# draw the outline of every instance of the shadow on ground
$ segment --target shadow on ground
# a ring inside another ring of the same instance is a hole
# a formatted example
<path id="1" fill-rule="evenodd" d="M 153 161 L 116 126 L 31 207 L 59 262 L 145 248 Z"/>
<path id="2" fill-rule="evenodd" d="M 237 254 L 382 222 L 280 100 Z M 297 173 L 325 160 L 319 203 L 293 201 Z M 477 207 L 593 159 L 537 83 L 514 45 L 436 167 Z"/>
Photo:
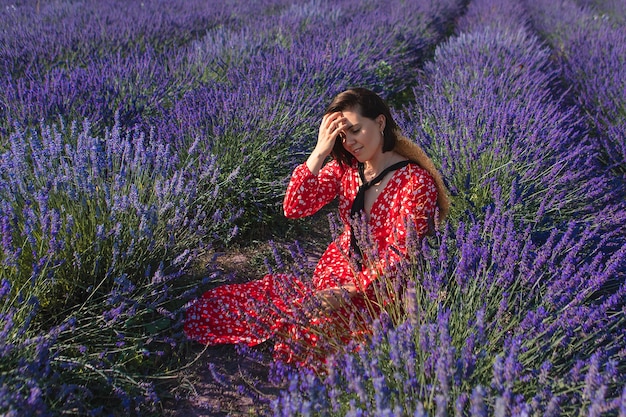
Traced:
<path id="1" fill-rule="evenodd" d="M 180 378 L 184 383 L 185 391 L 193 393 L 184 395 L 179 399 L 171 399 L 165 402 L 165 411 L 163 415 L 169 417 L 198 417 L 202 416 L 221 417 L 233 417 L 269 415 L 269 402 L 277 396 L 281 388 L 270 381 L 269 374 L 269 365 L 271 358 L 271 345 L 264 344 L 253 348 L 255 359 L 239 352 L 235 346 L 227 345 L 203 347 L 197 347 L 197 360 L 191 366 L 184 370 Z M 177 390 L 173 389 L 174 396 Z"/>

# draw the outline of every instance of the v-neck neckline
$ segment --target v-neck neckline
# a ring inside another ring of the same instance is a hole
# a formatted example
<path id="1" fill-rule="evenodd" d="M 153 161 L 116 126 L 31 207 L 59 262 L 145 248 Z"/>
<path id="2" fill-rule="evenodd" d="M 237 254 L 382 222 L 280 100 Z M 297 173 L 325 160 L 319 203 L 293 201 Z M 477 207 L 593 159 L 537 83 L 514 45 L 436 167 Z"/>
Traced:
<path id="1" fill-rule="evenodd" d="M 391 176 L 388 180 L 384 187 L 383 187 L 375 198 L 370 209 L 369 213 L 364 210 L 368 224 L 372 219 L 372 213 L 376 210 L 374 210 L 377 206 L 382 195 L 388 191 L 388 187 L 394 178 L 396 174 L 404 169 L 407 165 L 402 167 L 391 172 Z M 362 181 L 357 171 L 358 182 L 362 184 Z"/>

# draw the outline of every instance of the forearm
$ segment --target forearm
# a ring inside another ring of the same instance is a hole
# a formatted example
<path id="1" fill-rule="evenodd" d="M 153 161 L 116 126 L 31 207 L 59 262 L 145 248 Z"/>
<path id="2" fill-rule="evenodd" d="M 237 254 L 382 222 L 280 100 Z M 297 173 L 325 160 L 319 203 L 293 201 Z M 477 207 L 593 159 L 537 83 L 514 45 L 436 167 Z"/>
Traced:
<path id="1" fill-rule="evenodd" d="M 314 176 L 318 175 L 328 155 L 326 155 L 316 149 L 311 153 L 311 154 L 307 160 L 306 164 L 309 169 Z"/>
<path id="2" fill-rule="evenodd" d="M 286 217 L 291 218 L 299 218 L 311 215 L 315 213 L 325 205 L 334 199 L 339 193 L 341 179 L 343 172 L 339 165 L 332 160 L 321 168 L 317 175 L 314 175 L 306 163 L 301 164 L 294 170 L 283 201 L 283 209 Z"/>

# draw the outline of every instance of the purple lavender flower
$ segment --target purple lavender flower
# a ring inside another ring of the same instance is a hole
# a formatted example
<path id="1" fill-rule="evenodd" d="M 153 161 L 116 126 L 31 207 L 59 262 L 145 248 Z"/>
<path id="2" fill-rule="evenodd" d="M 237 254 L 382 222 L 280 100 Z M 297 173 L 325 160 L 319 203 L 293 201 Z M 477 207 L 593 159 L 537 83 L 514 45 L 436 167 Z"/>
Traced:
<path id="1" fill-rule="evenodd" d="M 473 389 L 470 402 L 471 406 L 470 412 L 472 417 L 487 417 L 487 412 L 486 405 L 484 402 L 484 398 L 486 393 L 483 387 L 479 385 Z"/>
<path id="2" fill-rule="evenodd" d="M 0 284 L 0 300 L 2 300 L 10 294 L 11 290 L 11 284 L 9 280 L 5 278 L 2 278 L 2 280 Z"/>

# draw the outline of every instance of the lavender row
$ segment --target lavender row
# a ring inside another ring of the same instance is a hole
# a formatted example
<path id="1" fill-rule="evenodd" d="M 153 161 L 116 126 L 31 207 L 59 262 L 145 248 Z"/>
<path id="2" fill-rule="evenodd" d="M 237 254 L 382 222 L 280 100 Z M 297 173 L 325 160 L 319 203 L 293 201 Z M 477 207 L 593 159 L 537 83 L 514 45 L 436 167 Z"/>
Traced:
<path id="1" fill-rule="evenodd" d="M 541 246 L 549 243 L 556 236 L 572 237 L 572 246 L 578 238 L 582 257 L 591 262 L 594 251 L 603 251 L 602 265 L 612 265 L 618 269 L 596 282 L 590 280 L 601 276 L 600 272 L 585 271 L 581 264 L 579 289 L 589 284 L 591 295 L 599 290 L 603 297 L 612 299 L 614 309 L 624 309 L 624 254 L 626 243 L 622 230 L 626 209 L 623 202 L 624 185 L 613 178 L 595 158 L 602 153 L 585 129 L 585 110 L 571 104 L 561 96 L 560 75 L 562 70 L 551 63 L 551 52 L 540 43 L 527 23 L 529 19 L 525 8 L 514 2 L 496 2 L 485 0 L 473 2 L 459 25 L 458 45 L 453 41 L 439 48 L 432 66 L 426 68 L 429 84 L 428 93 L 436 92 L 435 98 L 424 98 L 414 110 L 417 136 L 427 127 L 441 122 L 435 136 L 445 139 L 438 141 L 427 133 L 425 146 L 439 150 L 434 144 L 444 142 L 442 169 L 446 166 L 446 159 L 454 160 L 451 170 L 452 188 L 461 191 L 456 199 L 469 214 L 468 222 L 474 223 L 493 201 L 507 201 L 500 209 L 517 222 L 516 228 L 524 244 Z M 554 279 L 554 288 L 569 288 L 568 280 L 574 280 L 579 272 L 567 269 L 573 276 Z M 481 189 L 488 190 L 488 196 L 481 205 L 474 202 Z M 482 173 L 484 182 L 475 188 L 471 181 L 477 173 Z M 599 316 L 615 319 L 612 309 L 599 311 Z M 569 251 L 559 247 L 553 250 L 553 258 Z M 620 334 L 614 334 L 613 342 L 623 347 Z M 464 138 L 455 142 L 448 139 L 451 133 Z M 451 111 L 449 102 L 465 104 Z M 465 35 L 475 40 L 471 46 L 464 39 Z M 472 128 L 472 120 L 478 120 L 476 129 Z M 460 128 L 450 132 L 450 125 Z M 526 279 L 524 272 L 516 279 Z M 422 115 L 433 116 L 437 122 Z M 481 74 L 488 67 L 489 74 Z"/>
<path id="2" fill-rule="evenodd" d="M 626 243 L 622 230 L 626 212 L 620 202 L 621 189 L 615 188 L 594 156 L 599 152 L 586 133 L 582 111 L 555 96 L 559 72 L 549 63 L 551 54 L 525 25 L 528 17 L 517 3 L 485 0 L 472 2 L 459 24 L 460 34 L 437 49 L 434 61 L 425 67 L 425 85 L 416 91 L 417 102 L 402 111 L 402 126 L 437 158 L 454 194 L 451 220 L 439 234 L 434 249 L 431 242 L 415 248 L 416 255 L 391 280 L 409 283 L 405 296 L 407 321 L 383 316 L 376 326 L 371 344 L 353 354 L 335 357 L 324 374 L 299 373 L 273 406 L 275 415 L 596 415 L 602 413 L 626 414 L 626 305 Z"/>
<path id="3" fill-rule="evenodd" d="M 54 299 L 82 297 L 81 291 L 98 286 L 100 280 L 167 262 L 185 251 L 209 245 L 214 236 L 234 235 L 234 220 L 242 211 L 215 204 L 215 199 L 228 184 L 216 181 L 222 175 L 214 157 L 202 152 L 197 142 L 183 154 L 137 130 L 124 130 L 117 124 L 101 138 L 92 134 L 90 125 L 86 123 L 81 126 L 42 127 L 40 132 L 17 131 L 10 139 L 11 148 L 0 156 L 3 273 L 17 290 L 27 283 L 33 287 L 29 294 L 53 302 L 52 311 L 57 310 Z M 61 287 L 57 291 L 48 281 L 54 282 Z M 41 288 L 45 293 L 39 294 L 36 288 Z"/>
<path id="4" fill-rule="evenodd" d="M 0 70 L 17 78 L 24 74 L 44 75 L 50 68 L 83 66 L 85 58 L 104 56 L 126 55 L 138 50 L 151 49 L 165 51 L 177 48 L 188 43 L 211 27 L 227 24 L 247 25 L 252 22 L 252 16 L 263 14 L 265 9 L 279 5 L 278 1 L 257 2 L 254 6 L 241 1 L 221 2 L 216 1 L 202 2 L 188 2 L 178 1 L 165 3 L 157 1 L 127 2 L 113 0 L 105 2 L 23 2 L 3 1 L 0 7 L 0 20 L 3 29 L 0 33 Z"/>
<path id="5" fill-rule="evenodd" d="M 526 2 L 532 18 L 533 25 L 539 32 L 555 49 L 556 55 L 562 68 L 561 76 L 566 84 L 572 88 L 572 98 L 587 114 L 586 120 L 602 151 L 601 157 L 604 164 L 619 175 L 626 173 L 626 74 L 625 66 L 626 46 L 626 31 L 621 20 L 608 16 L 590 8 L 577 6 L 574 2 L 568 1 L 556 3 L 541 1 Z"/>
<path id="6" fill-rule="evenodd" d="M 41 313 L 40 306 L 34 297 L 16 300 L 11 294 L 9 282 L 3 278 L 0 299 L 3 304 L 0 314 L 3 330 L 0 334 L 0 409 L 6 416 L 37 415 L 52 416 L 69 414 L 90 416 L 115 415 L 158 415 L 165 384 L 175 383 L 177 377 L 176 370 L 186 350 L 182 328 L 184 309 L 181 301 L 197 295 L 198 280 L 189 281 L 179 272 L 170 273 L 159 267 L 154 271 L 146 270 L 146 281 L 138 284 L 133 283 L 124 275 L 116 277 L 109 293 L 99 297 L 88 297 L 83 305 L 73 310 L 71 317 L 61 324 L 42 331 L 37 331 Z"/>
<path id="7" fill-rule="evenodd" d="M 114 113 L 119 112 L 123 124 L 131 126 L 144 121 L 146 117 L 155 116 L 193 86 L 195 74 L 186 73 L 186 54 L 188 45 L 212 28 L 223 25 L 252 26 L 243 17 L 262 15 L 264 9 L 272 7 L 272 2 L 261 3 L 253 10 L 244 4 L 235 3 L 227 5 L 222 2 L 189 2 L 164 5 L 159 2 L 126 3 L 122 2 L 91 2 L 86 3 L 46 3 L 38 13 L 26 5 L 6 7 L 4 23 L 16 23 L 4 31 L 6 38 L 4 54 L 5 68 L 3 81 L 7 90 L 0 110 L 6 118 L 3 133 L 12 128 L 14 123 L 28 125 L 43 119 L 47 122 L 55 121 L 59 116 L 70 119 L 87 117 L 95 125 L 102 122 L 106 125 L 112 124 Z"/>
<path id="8" fill-rule="evenodd" d="M 545 228 L 575 217 L 581 220 L 596 218 L 599 207 L 611 207 L 617 204 L 610 181 L 598 175 L 601 168 L 593 157 L 599 153 L 585 133 L 584 121 L 578 109 L 552 96 L 558 73 L 550 63 L 550 52 L 525 28 L 523 10 L 517 5 L 502 3 L 495 8 L 472 3 L 465 20 L 459 23 L 466 30 L 436 50 L 435 60 L 425 66 L 426 85 L 415 90 L 416 102 L 405 109 L 404 129 L 420 141 L 440 163 L 442 172 L 454 196 L 452 209 L 459 217 L 469 212 L 476 216 L 493 198 L 493 183 L 497 185 L 524 222 L 547 222 Z M 493 14 L 507 17 L 494 20 Z M 478 24 L 472 23 L 475 15 Z"/>

